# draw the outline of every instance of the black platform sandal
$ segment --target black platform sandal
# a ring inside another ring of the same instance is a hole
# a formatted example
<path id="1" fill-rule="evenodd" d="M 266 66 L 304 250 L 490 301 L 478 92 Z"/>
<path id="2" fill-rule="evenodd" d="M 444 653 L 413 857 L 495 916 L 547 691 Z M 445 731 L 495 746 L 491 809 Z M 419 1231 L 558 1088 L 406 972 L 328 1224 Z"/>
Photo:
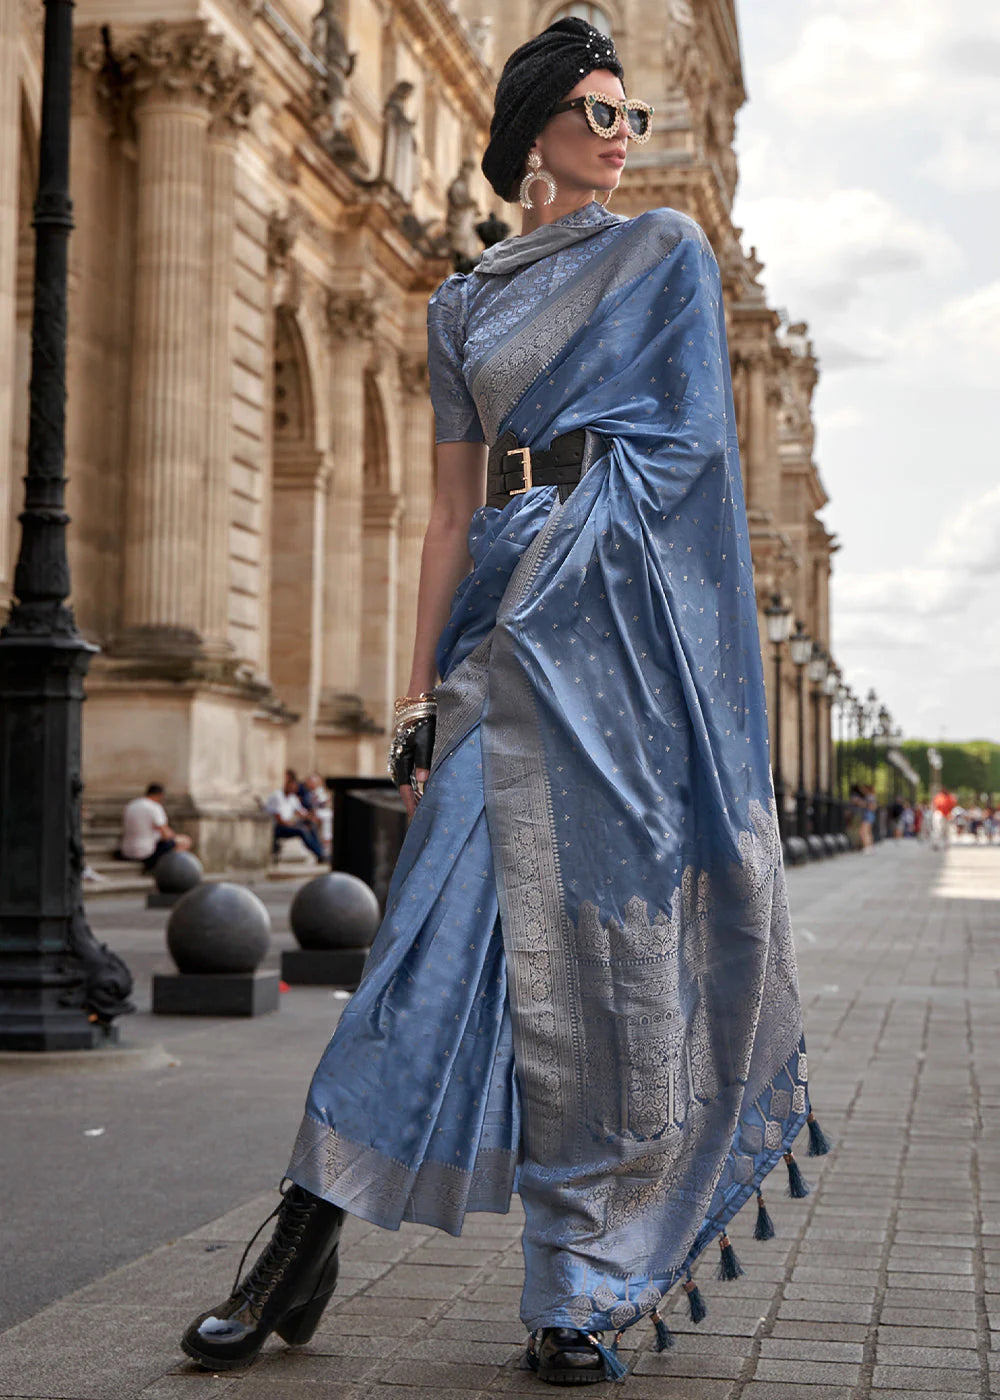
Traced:
<path id="1" fill-rule="evenodd" d="M 335 1288 L 338 1274 L 338 1247 L 345 1211 L 293 1184 L 264 1225 L 276 1214 L 277 1220 L 271 1240 L 241 1283 L 238 1278 L 256 1235 L 250 1240 L 237 1271 L 237 1282 L 228 1300 L 193 1321 L 181 1339 L 182 1351 L 203 1366 L 216 1372 L 252 1363 L 272 1332 L 290 1345 L 302 1345 L 312 1338 L 324 1309 Z"/>
<path id="2" fill-rule="evenodd" d="M 570 1385 L 596 1383 L 608 1379 L 605 1361 L 597 1347 L 587 1334 L 573 1329 L 556 1327 L 543 1328 L 529 1343 L 527 1358 L 529 1367 L 536 1372 L 540 1380 L 553 1384 Z"/>

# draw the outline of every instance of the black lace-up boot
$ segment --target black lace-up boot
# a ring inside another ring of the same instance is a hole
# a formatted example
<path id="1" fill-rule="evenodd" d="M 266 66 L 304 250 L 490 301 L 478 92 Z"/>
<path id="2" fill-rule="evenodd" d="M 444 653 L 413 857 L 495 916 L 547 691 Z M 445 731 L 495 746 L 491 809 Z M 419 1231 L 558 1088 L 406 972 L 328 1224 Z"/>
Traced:
<path id="1" fill-rule="evenodd" d="M 527 1354 L 530 1368 L 536 1371 L 540 1380 L 555 1384 L 584 1384 L 600 1382 L 607 1378 L 605 1362 L 588 1335 L 574 1329 L 552 1327 L 543 1329 Z"/>
<path id="2" fill-rule="evenodd" d="M 271 1239 L 254 1265 L 225 1302 L 194 1320 L 180 1341 L 184 1352 L 210 1370 L 225 1370 L 251 1363 L 272 1331 L 290 1345 L 301 1345 L 311 1340 L 326 1305 L 335 1288 L 338 1272 L 338 1247 L 345 1211 L 293 1184 L 276 1210 L 277 1222 Z M 252 1239 L 237 1271 L 237 1281 L 250 1248 Z"/>

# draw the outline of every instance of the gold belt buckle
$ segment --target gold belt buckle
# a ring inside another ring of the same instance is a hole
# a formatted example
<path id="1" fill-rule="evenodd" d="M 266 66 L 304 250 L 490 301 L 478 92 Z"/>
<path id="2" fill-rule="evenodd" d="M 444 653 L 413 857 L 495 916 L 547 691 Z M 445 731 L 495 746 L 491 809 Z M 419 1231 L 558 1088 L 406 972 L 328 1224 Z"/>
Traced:
<path id="1" fill-rule="evenodd" d="M 530 449 L 526 447 L 518 447 L 505 451 L 505 457 L 520 456 L 524 482 L 524 487 L 511 490 L 507 493 L 511 497 L 525 493 L 533 487 L 531 456 Z"/>

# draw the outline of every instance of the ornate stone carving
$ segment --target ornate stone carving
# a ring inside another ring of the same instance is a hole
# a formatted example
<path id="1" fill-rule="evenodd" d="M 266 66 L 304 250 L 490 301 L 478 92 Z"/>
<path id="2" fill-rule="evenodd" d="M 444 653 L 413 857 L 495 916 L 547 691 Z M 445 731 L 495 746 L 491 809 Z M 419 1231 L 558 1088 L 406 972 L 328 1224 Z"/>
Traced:
<path id="1" fill-rule="evenodd" d="M 414 91 L 413 84 L 407 81 L 399 81 L 392 89 L 383 107 L 383 137 L 379 176 L 380 181 L 387 185 L 407 204 L 411 204 L 417 173 L 417 147 L 415 133 L 415 122 L 406 115 L 405 105 Z"/>
<path id="2" fill-rule="evenodd" d="M 267 255 L 269 268 L 283 270 L 287 268 L 291 252 L 298 233 L 298 222 L 293 211 L 283 213 L 274 209 L 269 215 L 267 231 Z"/>
<path id="3" fill-rule="evenodd" d="M 370 341 L 374 340 L 378 313 L 378 303 L 372 295 L 361 292 L 343 292 L 331 290 L 328 294 L 325 311 L 328 328 L 332 336 L 339 339 L 354 337 Z"/>
<path id="4" fill-rule="evenodd" d="M 174 28 L 161 21 L 155 21 L 132 40 L 127 51 L 119 55 L 106 48 L 104 71 L 119 86 L 127 82 L 134 97 L 140 99 L 151 94 L 171 96 L 204 104 L 222 130 L 227 126 L 238 130 L 245 126 L 257 96 L 250 83 L 251 67 L 229 47 L 222 35 L 210 33 L 204 24 Z"/>
<path id="5" fill-rule="evenodd" d="M 337 161 L 351 161 L 357 157 L 357 151 L 343 128 L 343 110 L 347 81 L 353 71 L 356 58 L 348 49 L 343 11 L 343 0 L 325 0 L 312 20 L 309 49 L 320 59 L 325 71 L 314 79 L 311 96 L 313 115 L 320 143 Z"/>
<path id="6" fill-rule="evenodd" d="M 461 163 L 459 172 L 449 186 L 447 193 L 448 209 L 446 220 L 446 236 L 452 255 L 472 263 L 480 252 L 475 225 L 478 207 L 471 193 L 471 179 L 478 163 L 472 157 L 466 157 Z"/>

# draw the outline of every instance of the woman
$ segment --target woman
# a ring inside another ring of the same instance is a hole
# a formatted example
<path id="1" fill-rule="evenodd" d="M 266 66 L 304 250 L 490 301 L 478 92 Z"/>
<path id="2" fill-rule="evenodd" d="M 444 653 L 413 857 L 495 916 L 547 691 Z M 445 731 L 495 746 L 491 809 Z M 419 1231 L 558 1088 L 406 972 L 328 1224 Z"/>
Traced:
<path id="1" fill-rule="evenodd" d="M 579 1383 L 622 1372 L 599 1337 L 653 1313 L 662 1345 L 670 1340 L 655 1308 L 674 1282 L 685 1281 L 696 1321 L 702 1306 L 688 1269 L 716 1238 L 725 1276 L 741 1272 L 724 1227 L 784 1153 L 794 1195 L 806 1191 L 789 1149 L 809 1114 L 795 966 L 769 772 L 757 624 L 717 265 L 698 226 L 668 209 L 619 220 L 593 199 L 616 189 L 630 144 L 648 137 L 650 108 L 627 100 L 612 43 L 579 19 L 564 19 L 513 53 L 502 73 L 484 169 L 498 195 L 525 204 L 522 234 L 489 249 L 473 274 L 449 277 L 429 306 L 431 386 L 439 444 L 439 490 L 424 549 L 413 672 L 394 740 L 393 763 L 412 821 L 367 970 L 314 1077 L 274 1240 L 231 1299 L 188 1329 L 184 1349 L 213 1368 L 250 1359 L 272 1329 L 289 1342 L 308 1340 L 336 1279 L 336 1239 L 345 1209 L 389 1228 L 414 1219 L 458 1233 L 468 1210 L 505 1211 L 516 1188 L 526 1209 L 523 1319 L 532 1335 L 528 1357 L 543 1380 Z M 771 1229 L 761 1199 L 759 1233 Z"/>

